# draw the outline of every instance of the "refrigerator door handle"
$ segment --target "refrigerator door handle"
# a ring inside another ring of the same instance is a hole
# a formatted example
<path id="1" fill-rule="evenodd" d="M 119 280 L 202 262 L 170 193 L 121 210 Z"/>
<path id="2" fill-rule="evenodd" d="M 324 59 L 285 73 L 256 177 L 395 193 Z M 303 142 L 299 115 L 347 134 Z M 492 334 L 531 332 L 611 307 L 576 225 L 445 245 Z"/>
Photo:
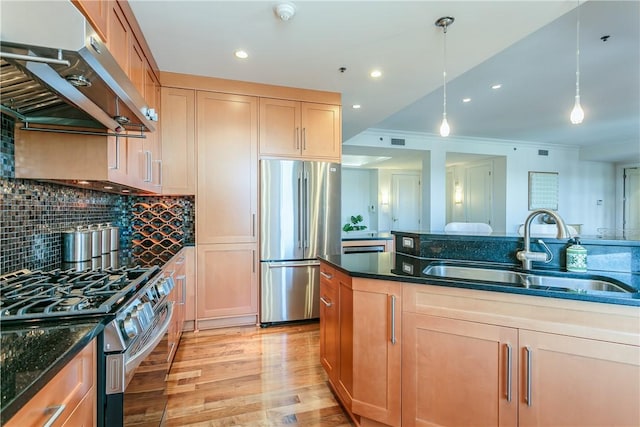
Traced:
<path id="1" fill-rule="evenodd" d="M 310 198 L 309 185 L 309 174 L 306 170 L 304 173 L 304 201 L 305 205 L 303 210 L 304 214 L 304 249 L 309 248 L 310 232 L 310 214 L 309 210 L 310 204 L 309 196 Z"/>
<path id="2" fill-rule="evenodd" d="M 302 211 L 302 177 L 300 173 L 298 175 L 297 182 L 298 204 L 297 214 L 298 216 L 298 227 L 297 238 L 298 248 L 302 248 L 303 242 L 303 225 L 302 220 L 303 222 Z"/>
<path id="3" fill-rule="evenodd" d="M 281 268 L 298 267 L 319 266 L 320 262 L 316 260 L 312 260 L 308 261 L 301 261 L 295 262 L 297 261 L 279 262 L 266 262 L 267 267 L 271 269 L 272 268 Z"/>

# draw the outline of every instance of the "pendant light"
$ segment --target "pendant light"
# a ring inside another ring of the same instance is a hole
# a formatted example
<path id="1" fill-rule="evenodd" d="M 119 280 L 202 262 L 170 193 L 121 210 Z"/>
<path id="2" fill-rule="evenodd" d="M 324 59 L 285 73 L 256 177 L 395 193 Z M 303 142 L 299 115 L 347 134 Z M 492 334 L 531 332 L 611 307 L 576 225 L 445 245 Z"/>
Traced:
<path id="1" fill-rule="evenodd" d="M 449 136 L 450 132 L 450 128 L 447 120 L 446 109 L 446 61 L 447 57 L 446 44 L 446 38 L 447 28 L 454 22 L 454 18 L 448 16 L 439 18 L 435 23 L 436 26 L 443 28 L 444 37 L 443 52 L 444 65 L 443 66 L 443 117 L 442 122 L 440 128 L 440 134 L 443 138 Z"/>
<path id="2" fill-rule="evenodd" d="M 581 106 L 580 101 L 580 92 L 579 88 L 580 72 L 580 60 L 579 62 L 580 54 L 579 42 L 580 40 L 580 3 L 578 0 L 577 15 L 576 38 L 576 88 L 575 101 L 574 106 L 570 114 L 570 120 L 572 124 L 581 124 L 584 118 L 584 112 Z"/>

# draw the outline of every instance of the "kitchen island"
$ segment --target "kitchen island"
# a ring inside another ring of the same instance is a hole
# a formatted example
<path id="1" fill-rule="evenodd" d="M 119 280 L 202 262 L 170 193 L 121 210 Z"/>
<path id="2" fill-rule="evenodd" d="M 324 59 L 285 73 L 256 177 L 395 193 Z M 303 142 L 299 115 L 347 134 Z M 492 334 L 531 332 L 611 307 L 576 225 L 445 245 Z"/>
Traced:
<path id="1" fill-rule="evenodd" d="M 321 296 L 325 301 L 321 316 L 321 359 L 329 375 L 330 383 L 345 406 L 361 426 L 374 425 L 410 426 L 424 423 L 438 425 L 639 425 L 640 415 L 636 403 L 640 398 L 640 303 L 637 292 L 618 296 L 521 288 L 478 280 L 459 280 L 421 274 L 430 263 L 442 263 L 443 259 L 418 257 L 405 254 L 385 253 L 325 256 L 321 258 Z M 637 273 L 612 272 L 615 276 L 637 287 Z"/>

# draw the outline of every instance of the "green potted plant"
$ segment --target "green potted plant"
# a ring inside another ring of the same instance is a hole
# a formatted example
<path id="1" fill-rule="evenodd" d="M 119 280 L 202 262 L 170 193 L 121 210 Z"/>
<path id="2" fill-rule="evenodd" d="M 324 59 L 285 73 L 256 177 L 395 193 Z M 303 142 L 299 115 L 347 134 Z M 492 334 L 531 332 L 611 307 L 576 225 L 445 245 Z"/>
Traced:
<path id="1" fill-rule="evenodd" d="M 342 230 L 346 232 L 355 231 L 361 231 L 366 229 L 368 227 L 365 225 L 357 225 L 363 221 L 363 219 L 362 215 L 358 215 L 356 216 L 351 216 L 350 218 L 351 222 L 345 223 L 342 229 Z"/>

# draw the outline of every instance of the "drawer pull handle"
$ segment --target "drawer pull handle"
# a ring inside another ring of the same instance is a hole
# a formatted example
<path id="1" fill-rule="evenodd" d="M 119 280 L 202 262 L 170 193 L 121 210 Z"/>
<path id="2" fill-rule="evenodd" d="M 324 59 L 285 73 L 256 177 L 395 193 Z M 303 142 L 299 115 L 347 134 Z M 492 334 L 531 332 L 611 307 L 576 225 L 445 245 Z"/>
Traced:
<path id="1" fill-rule="evenodd" d="M 326 297 L 321 297 L 320 299 L 327 307 L 331 307 L 333 305 L 332 302 L 331 302 L 324 298 Z"/>
<path id="2" fill-rule="evenodd" d="M 512 348 L 510 344 L 505 344 L 506 350 L 506 366 L 506 381 L 507 383 L 506 398 L 508 402 L 511 402 L 512 396 Z"/>
<path id="3" fill-rule="evenodd" d="M 51 427 L 59 417 L 62 413 L 65 410 L 66 406 L 65 404 L 59 404 L 61 405 L 53 406 L 46 408 L 45 413 L 53 412 L 49 419 L 47 421 L 43 426 L 44 427 Z"/>
<path id="4" fill-rule="evenodd" d="M 327 279 L 331 280 L 333 277 L 333 275 L 322 271 L 321 270 L 320 274 Z"/>
<path id="5" fill-rule="evenodd" d="M 533 351 L 529 347 L 525 347 L 526 355 L 526 402 L 528 407 L 532 406 L 532 355 Z"/>
<path id="6" fill-rule="evenodd" d="M 396 307 L 395 309 L 396 302 L 396 298 L 395 294 L 390 296 L 391 314 L 391 335 L 390 340 L 392 344 L 396 344 L 397 340 L 396 339 L 396 318 L 395 320 L 396 314 Z"/>

